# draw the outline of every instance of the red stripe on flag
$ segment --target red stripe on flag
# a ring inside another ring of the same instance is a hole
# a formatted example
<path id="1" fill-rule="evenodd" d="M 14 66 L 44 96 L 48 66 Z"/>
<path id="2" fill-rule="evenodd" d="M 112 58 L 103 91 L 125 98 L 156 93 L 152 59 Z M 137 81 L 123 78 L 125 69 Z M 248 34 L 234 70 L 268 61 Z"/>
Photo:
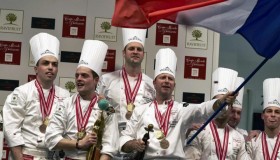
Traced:
<path id="1" fill-rule="evenodd" d="M 227 0 L 171 0 L 173 1 L 167 0 L 116 0 L 114 14 L 112 20 L 112 25 L 114 26 L 132 28 L 148 28 L 161 19 L 167 19 L 175 22 L 176 13 L 180 11 L 192 9 L 210 5 L 226 1 Z"/>

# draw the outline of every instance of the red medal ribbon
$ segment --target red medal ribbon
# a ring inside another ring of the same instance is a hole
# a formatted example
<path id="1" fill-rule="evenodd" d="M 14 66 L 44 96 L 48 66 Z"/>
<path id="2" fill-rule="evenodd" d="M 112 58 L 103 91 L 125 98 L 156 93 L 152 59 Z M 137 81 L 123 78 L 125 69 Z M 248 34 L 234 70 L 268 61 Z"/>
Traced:
<path id="1" fill-rule="evenodd" d="M 40 108 L 42 115 L 42 120 L 43 120 L 50 115 L 52 108 L 54 100 L 55 94 L 55 89 L 53 85 L 52 86 L 49 93 L 47 100 L 46 102 L 42 87 L 41 86 L 37 80 L 36 78 L 35 83 L 35 85 L 38 91 L 40 103 Z"/>
<path id="2" fill-rule="evenodd" d="M 76 117 L 78 132 L 80 132 L 84 129 L 85 129 L 87 124 L 93 108 L 95 104 L 97 101 L 97 96 L 94 96 L 91 101 L 85 113 L 84 112 L 84 116 L 82 113 L 82 109 L 80 103 L 80 97 L 78 94 L 75 101 L 76 105 Z"/>
<path id="3" fill-rule="evenodd" d="M 268 149 L 267 141 L 266 140 L 266 135 L 264 131 L 262 134 L 261 141 L 262 139 L 262 147 L 264 160 L 276 160 L 278 152 L 280 146 L 280 142 L 279 138 L 280 136 L 280 132 L 277 137 L 277 138 L 272 154 L 271 159 L 270 157 Z"/>
<path id="4" fill-rule="evenodd" d="M 173 106 L 174 102 L 173 100 L 168 103 L 168 106 L 166 111 L 162 114 L 160 112 L 158 108 L 158 105 L 156 100 L 154 101 L 155 107 L 155 116 L 157 121 L 160 128 L 163 132 L 166 138 L 168 132 L 169 124 L 170 117 L 171 113 L 171 110 Z"/>
<path id="5" fill-rule="evenodd" d="M 225 129 L 224 133 L 224 137 L 223 146 L 221 146 L 221 144 L 217 130 L 217 129 L 214 123 L 212 122 L 210 122 L 210 126 L 214 140 L 215 141 L 216 153 L 218 157 L 219 160 L 225 160 L 227 152 L 228 147 L 229 131 L 229 127 L 227 126 L 223 129 Z"/>
<path id="6" fill-rule="evenodd" d="M 132 103 L 134 103 L 136 96 L 140 87 L 140 85 L 142 81 L 142 73 L 139 73 L 138 76 L 137 82 L 132 92 L 131 89 L 128 78 L 127 77 L 127 73 L 125 69 L 125 67 L 123 67 L 122 72 L 122 77 L 124 81 L 125 88 L 125 92 L 127 104 Z"/>

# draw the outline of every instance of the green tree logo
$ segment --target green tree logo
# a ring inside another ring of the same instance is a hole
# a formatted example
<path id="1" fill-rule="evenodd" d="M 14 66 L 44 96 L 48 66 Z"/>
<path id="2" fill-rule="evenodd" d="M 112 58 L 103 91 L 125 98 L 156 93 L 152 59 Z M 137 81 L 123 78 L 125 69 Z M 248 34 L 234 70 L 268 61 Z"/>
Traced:
<path id="1" fill-rule="evenodd" d="M 13 13 L 10 13 L 6 15 L 6 20 L 10 22 L 9 24 L 13 24 L 13 22 L 17 20 L 17 16 Z"/>
<path id="2" fill-rule="evenodd" d="M 101 27 L 104 31 L 105 30 L 106 33 L 110 33 L 108 32 L 107 31 L 111 29 L 111 24 L 110 23 L 105 21 L 106 22 L 102 22 L 101 25 Z"/>
<path id="3" fill-rule="evenodd" d="M 65 87 L 68 91 L 69 89 L 69 92 L 73 92 L 71 91 L 76 88 L 75 83 L 71 81 L 69 81 L 65 83 Z"/>
<path id="4" fill-rule="evenodd" d="M 192 35 L 195 39 L 197 41 L 202 41 L 198 39 L 202 36 L 202 32 L 199 30 L 194 30 L 193 32 L 192 30 Z"/>

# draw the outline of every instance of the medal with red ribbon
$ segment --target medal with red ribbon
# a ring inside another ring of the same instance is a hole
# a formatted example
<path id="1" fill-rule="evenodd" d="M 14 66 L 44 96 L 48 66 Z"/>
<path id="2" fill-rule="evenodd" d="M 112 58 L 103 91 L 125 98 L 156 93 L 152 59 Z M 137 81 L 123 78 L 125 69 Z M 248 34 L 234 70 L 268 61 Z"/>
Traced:
<path id="1" fill-rule="evenodd" d="M 272 154 L 271 159 L 270 157 L 268 149 L 267 141 L 266 140 L 266 135 L 264 131 L 262 134 L 261 141 L 262 139 L 262 147 L 264 160 L 276 160 L 277 158 L 278 152 L 280 145 L 280 138 L 279 140 L 280 134 L 278 134 L 277 138 Z"/>
<path id="2" fill-rule="evenodd" d="M 173 106 L 174 102 L 175 101 L 170 101 L 168 104 L 167 110 L 162 114 L 160 112 L 158 108 L 158 105 L 155 99 L 154 103 L 155 107 L 155 117 L 159 126 L 159 127 L 161 131 L 155 132 L 157 139 L 161 140 L 160 141 L 160 144 L 161 148 L 166 149 L 169 147 L 169 142 L 166 138 L 168 132 L 169 126 L 169 122 L 171 114 L 171 110 Z"/>
<path id="3" fill-rule="evenodd" d="M 78 131 L 77 134 L 77 138 L 80 140 L 84 138 L 86 134 L 86 127 L 93 108 L 98 99 L 97 96 L 94 96 L 90 102 L 90 103 L 84 115 L 82 114 L 82 110 L 80 102 L 80 97 L 78 94 L 75 101 L 76 107 L 76 115 L 77 127 Z"/>
<path id="4" fill-rule="evenodd" d="M 225 160 L 227 152 L 228 146 L 229 132 L 229 128 L 227 125 L 224 129 L 224 135 L 223 146 L 221 146 L 220 138 L 219 137 L 216 126 L 215 125 L 212 121 L 210 124 L 210 126 L 214 140 L 215 141 L 216 153 L 218 157 L 219 160 Z"/>
<path id="5" fill-rule="evenodd" d="M 124 83 L 125 89 L 125 93 L 127 105 L 127 111 L 126 115 L 125 115 L 127 119 L 131 119 L 130 118 L 135 107 L 134 102 L 142 81 L 142 73 L 139 73 L 138 75 L 136 84 L 133 90 L 131 90 L 130 84 L 128 78 L 127 73 L 125 69 L 125 67 L 123 67 L 122 72 L 122 76 Z"/>
<path id="6" fill-rule="evenodd" d="M 47 100 L 46 102 L 42 87 L 41 86 L 37 80 L 36 78 L 35 83 L 35 85 L 38 91 L 40 103 L 40 108 L 42 116 L 42 124 L 39 128 L 40 132 L 45 133 L 47 127 L 49 123 L 49 116 L 51 112 L 54 100 L 55 94 L 55 89 L 53 85 L 52 86 L 49 93 Z"/>

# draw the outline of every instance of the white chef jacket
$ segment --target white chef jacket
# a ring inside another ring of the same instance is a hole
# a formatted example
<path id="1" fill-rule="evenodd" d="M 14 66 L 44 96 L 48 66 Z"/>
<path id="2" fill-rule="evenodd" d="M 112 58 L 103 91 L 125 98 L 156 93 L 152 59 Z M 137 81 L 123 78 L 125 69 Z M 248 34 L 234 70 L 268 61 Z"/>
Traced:
<path id="1" fill-rule="evenodd" d="M 262 141 L 261 138 L 263 133 L 261 133 L 258 137 L 251 140 L 246 143 L 246 147 L 247 151 L 250 156 L 252 160 L 264 160 L 263 153 L 262 145 Z M 275 138 L 269 138 L 266 134 L 266 137 L 269 153 L 270 158 L 271 156 L 276 142 L 277 136 L 273 137 Z M 278 152 L 276 160 L 280 160 L 280 152 L 278 149 Z"/>
<path id="2" fill-rule="evenodd" d="M 127 118 L 126 120 L 125 115 L 127 113 L 126 104 L 127 106 L 125 91 L 125 87 L 124 82 L 122 76 L 122 70 L 117 70 L 117 71 L 110 73 L 109 73 L 102 75 L 99 81 L 97 88 L 97 93 L 105 95 L 107 99 L 108 98 L 115 109 L 116 110 L 116 114 L 118 117 L 118 122 L 127 122 Z M 153 85 L 153 80 L 143 73 L 142 74 L 142 80 L 138 91 L 135 100 L 134 104 L 136 107 L 150 102 L 154 99 L 155 95 L 155 91 Z M 136 77 L 134 81 L 129 78 L 128 78 L 130 85 L 133 85 L 131 88 L 133 91 L 134 85 L 138 79 Z"/>
<path id="3" fill-rule="evenodd" d="M 16 88 L 7 98 L 5 104 L 3 108 L 3 113 L 5 137 L 9 146 L 12 147 L 22 145 L 27 148 L 35 149 L 40 150 L 47 150 L 44 141 L 45 134 L 40 132 L 39 127 L 42 123 L 42 116 L 40 108 L 40 104 L 39 95 L 37 89 L 35 85 L 35 80 L 34 80 L 27 83 Z M 64 99 L 70 96 L 68 91 L 57 86 L 55 86 L 55 96 L 52 109 L 49 118 L 52 118 L 53 112 L 62 104 Z M 49 89 L 48 91 L 43 89 L 44 94 L 47 100 Z"/>
<path id="4" fill-rule="evenodd" d="M 78 131 L 77 126 L 75 101 L 78 94 L 76 93 L 64 101 L 64 104 L 57 109 L 52 120 L 51 120 L 46 132 L 46 136 L 45 139 L 47 147 L 51 150 L 56 146 L 58 142 L 64 138 L 74 140 L 78 139 L 76 134 Z M 119 135 L 117 131 L 118 127 L 117 126 L 116 118 L 115 114 L 108 116 L 104 111 L 105 120 L 106 118 L 104 132 L 102 139 L 102 148 L 101 153 L 107 154 L 111 156 L 117 152 L 116 144 L 115 144 Z M 100 109 L 98 108 L 98 104 L 96 103 L 93 108 L 88 123 L 86 127 L 86 132 L 92 132 L 92 128 L 97 120 L 101 113 Z M 85 159 L 86 155 L 86 151 L 78 150 L 65 150 L 65 156 L 74 159 Z M 87 109 L 90 102 L 91 101 L 87 101 L 87 105 L 81 105 L 83 114 Z"/>
<path id="5" fill-rule="evenodd" d="M 192 157 L 199 156 L 201 160 L 218 160 L 215 143 L 212 132 L 210 126 L 211 125 L 207 125 L 204 130 L 202 130 L 198 136 L 193 140 L 191 144 L 186 146 L 186 150 L 185 151 L 186 155 L 186 159 L 190 159 L 190 157 Z M 243 160 L 250 159 L 249 156 L 246 151 L 245 146 L 245 141 L 243 135 L 242 135 L 234 129 L 228 125 L 229 129 L 228 149 L 227 150 L 226 160 Z M 221 145 L 223 145 L 224 135 L 224 128 L 217 128 L 217 129 L 221 143 Z M 191 136 L 197 131 L 192 131 L 189 135 L 189 138 L 193 137 Z M 192 155 L 192 154 L 196 154 L 197 155 Z M 196 151 L 192 151 L 195 150 L 196 148 Z"/>
<path id="6" fill-rule="evenodd" d="M 196 138 L 192 140 L 193 141 L 189 144 L 187 144 L 188 140 L 195 134 L 197 130 L 192 130 L 189 134 L 187 138 L 185 140 L 184 153 L 185 151 L 185 160 L 200 160 L 201 158 L 201 154 L 202 154 L 198 147 L 200 141 L 197 139 Z M 201 133 L 200 134 L 196 136 L 199 137 Z"/>
<path id="7" fill-rule="evenodd" d="M 171 110 L 171 114 L 169 122 L 169 129 L 166 138 L 170 144 L 167 150 L 160 147 L 160 141 L 156 137 L 154 132 L 150 132 L 149 144 L 146 150 L 145 159 L 149 159 L 166 158 L 164 159 L 173 158 L 184 159 L 185 156 L 183 148 L 185 139 L 185 132 L 191 125 L 191 124 L 197 120 L 202 120 L 199 118 L 205 118 L 211 115 L 214 111 L 212 107 L 216 99 L 200 104 L 191 104 L 184 108 L 182 103 L 174 102 L 173 108 Z M 120 139 L 120 149 L 127 141 L 135 139 L 142 139 L 143 136 L 147 131 L 143 128 L 148 126 L 149 124 L 153 124 L 155 131 L 159 130 L 159 126 L 155 117 L 155 110 L 154 103 L 152 102 L 139 107 L 136 107 L 134 111 L 130 121 L 127 122 L 126 130 L 122 131 L 122 135 Z M 164 107 L 165 111 L 167 109 L 167 105 L 159 105 L 159 111 Z"/>
<path id="8" fill-rule="evenodd" d="M 235 130 L 237 131 L 245 137 L 249 136 L 248 135 L 248 132 L 246 130 L 236 127 Z"/>

